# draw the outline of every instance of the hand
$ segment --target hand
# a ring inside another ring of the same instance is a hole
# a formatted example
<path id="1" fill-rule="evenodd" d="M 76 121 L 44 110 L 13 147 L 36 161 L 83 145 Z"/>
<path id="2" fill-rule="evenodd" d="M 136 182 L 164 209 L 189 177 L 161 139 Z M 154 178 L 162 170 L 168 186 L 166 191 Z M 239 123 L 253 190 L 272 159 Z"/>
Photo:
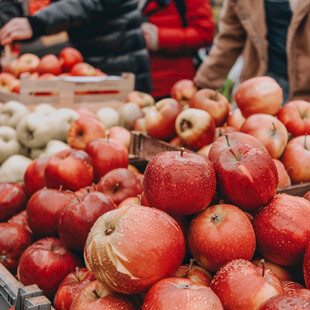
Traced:
<path id="1" fill-rule="evenodd" d="M 3 46 L 11 43 L 16 40 L 22 40 L 29 39 L 33 36 L 33 32 L 29 22 L 27 18 L 13 18 L 6 24 L 0 29 L 0 44 Z"/>
<path id="2" fill-rule="evenodd" d="M 159 49 L 158 32 L 158 27 L 155 25 L 151 23 L 147 22 L 143 23 L 142 22 L 141 28 L 145 38 L 146 42 L 147 48 L 152 51 L 156 51 Z"/>

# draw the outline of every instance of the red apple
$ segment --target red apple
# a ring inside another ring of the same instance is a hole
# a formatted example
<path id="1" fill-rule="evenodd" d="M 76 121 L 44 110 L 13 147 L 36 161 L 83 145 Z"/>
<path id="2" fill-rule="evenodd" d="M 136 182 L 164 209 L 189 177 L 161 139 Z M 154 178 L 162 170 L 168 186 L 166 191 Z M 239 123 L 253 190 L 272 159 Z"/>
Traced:
<path id="1" fill-rule="evenodd" d="M 282 266 L 278 264 L 272 262 L 264 258 L 260 257 L 257 257 L 251 260 L 251 261 L 254 265 L 259 266 L 266 269 L 270 269 L 273 273 L 274 272 L 281 282 L 286 281 L 294 281 L 298 279 L 299 281 L 299 275 L 297 275 L 296 268 L 288 266 Z"/>
<path id="2" fill-rule="evenodd" d="M 45 187 L 46 186 L 45 175 L 45 169 L 47 164 L 48 158 L 38 158 L 34 160 L 33 160 L 25 171 L 24 178 L 25 187 L 27 192 L 30 196 L 36 192 L 37 191 Z"/>
<path id="3" fill-rule="evenodd" d="M 40 58 L 34 54 L 30 53 L 25 53 L 19 57 L 16 63 L 16 66 L 14 70 L 15 72 L 18 77 L 23 73 L 32 73 L 36 71 L 38 66 L 40 62 Z"/>
<path id="4" fill-rule="evenodd" d="M 84 116 L 80 117 L 71 123 L 67 135 L 67 141 L 69 145 L 73 148 L 83 150 L 85 149 L 87 144 L 93 140 L 99 138 L 103 138 L 107 135 L 104 126 L 100 121 L 90 117 Z"/>
<path id="5" fill-rule="evenodd" d="M 19 261 L 17 272 L 18 278 L 24 285 L 28 285 L 37 284 L 45 296 L 51 300 L 53 299 L 58 287 L 63 280 L 70 272 L 74 271 L 76 267 L 81 265 L 80 259 L 69 250 L 62 245 L 59 239 L 48 237 L 37 241 L 28 247 L 23 253 Z"/>
<path id="6" fill-rule="evenodd" d="M 11 91 L 13 93 L 19 94 L 20 92 L 20 87 L 21 83 L 19 79 L 16 79 L 13 84 L 13 87 Z"/>
<path id="7" fill-rule="evenodd" d="M 235 109 L 230 111 L 227 117 L 227 125 L 236 128 L 237 130 L 241 130 L 240 129 L 243 124 L 245 120 L 245 119 L 241 112 L 239 108 L 237 108 Z"/>
<path id="8" fill-rule="evenodd" d="M 258 310 L 282 310 L 297 309 L 295 310 L 309 309 L 310 300 L 310 296 L 308 294 L 304 294 L 305 289 L 301 289 L 297 290 L 291 291 L 271 298 L 264 303 Z"/>
<path id="9" fill-rule="evenodd" d="M 180 278 L 186 278 L 194 282 L 194 283 L 204 285 L 209 287 L 211 282 L 212 278 L 211 274 L 203 268 L 197 265 L 192 264 L 193 260 L 191 260 L 191 264 L 189 264 L 181 265 L 176 272 L 174 276 Z"/>
<path id="10" fill-rule="evenodd" d="M 112 140 L 113 139 L 120 141 L 127 149 L 129 149 L 131 138 L 131 132 L 127 129 L 123 127 L 119 126 L 113 126 L 108 129 L 109 136 Z"/>
<path id="11" fill-rule="evenodd" d="M 93 118 L 97 121 L 99 120 L 95 113 L 86 108 L 80 108 L 75 111 L 79 114 L 80 117 L 89 117 Z"/>
<path id="12" fill-rule="evenodd" d="M 308 220 L 310 216 L 310 202 L 302 197 L 293 196 L 286 194 L 277 194 L 254 218 L 252 222 L 256 236 L 257 246 L 257 251 L 267 259 L 275 263 L 286 266 L 299 264 L 302 260 L 306 249 L 306 247 L 310 240 L 310 233 L 309 222 Z"/>
<path id="13" fill-rule="evenodd" d="M 229 103 L 226 97 L 217 91 L 212 89 L 205 88 L 197 91 L 194 95 L 190 101 L 188 105 L 192 108 L 201 109 L 206 111 L 210 113 L 210 114 L 214 119 L 216 126 L 222 126 L 225 121 L 228 115 L 229 111 Z"/>
<path id="14" fill-rule="evenodd" d="M 91 158 L 93 164 L 95 175 L 95 182 L 97 182 L 108 172 L 114 169 L 119 168 L 127 168 L 129 163 L 128 150 L 122 143 L 117 140 L 113 139 L 108 139 L 99 138 L 93 140 L 87 144 L 85 150 Z"/>
<path id="15" fill-rule="evenodd" d="M 220 191 L 225 199 L 229 202 L 237 206 L 246 211 L 255 211 L 260 207 L 268 203 L 275 195 L 278 184 L 278 175 L 276 167 L 271 156 L 261 149 L 252 146 L 248 144 L 244 144 L 238 143 L 229 148 L 223 150 L 214 163 L 214 168 L 216 173 Z"/>
<path id="16" fill-rule="evenodd" d="M 16 79 L 11 73 L 3 72 L 1 72 L 0 75 L 0 90 L 3 91 L 8 92 L 12 92 L 17 80 Z"/>
<path id="17" fill-rule="evenodd" d="M 28 217 L 27 210 L 24 210 L 19 213 L 15 215 L 8 220 L 8 223 L 14 223 L 25 227 L 28 231 L 32 233 L 32 232 L 29 226 L 28 221 Z"/>
<path id="18" fill-rule="evenodd" d="M 201 211 L 209 205 L 215 193 L 216 181 L 216 176 L 212 164 L 207 158 L 193 153 L 173 151 L 166 151 L 158 154 L 151 159 L 147 165 L 145 170 L 143 183 L 144 193 L 149 206 L 157 208 L 172 214 L 185 215 L 196 213 Z"/>
<path id="19" fill-rule="evenodd" d="M 167 98 L 165 99 L 159 100 L 156 104 L 150 107 L 145 116 L 145 124 L 146 130 L 149 135 L 154 138 L 161 139 L 168 139 L 176 134 L 175 124 L 177 116 L 181 113 L 182 107 L 180 103 L 176 100 L 172 98 Z"/>
<path id="20" fill-rule="evenodd" d="M 94 170 L 92 165 L 92 161 L 90 157 L 86 152 L 82 150 L 70 149 L 66 149 L 55 154 L 50 157 L 47 163 L 45 170 L 45 176 L 47 187 L 59 189 L 61 186 L 63 190 L 68 190 L 75 191 L 83 187 L 89 186 L 93 183 L 94 179 Z"/>
<path id="21" fill-rule="evenodd" d="M 94 273 L 96 278 L 100 281 L 105 282 L 111 289 L 120 293 L 129 294 L 137 294 L 145 291 L 152 285 L 161 279 L 173 275 L 181 264 L 185 254 L 185 239 L 182 231 L 180 227 L 174 219 L 166 213 L 158 209 L 136 205 L 129 206 L 107 212 L 96 221 L 90 232 L 86 243 L 84 256 L 86 264 Z"/>
<path id="22" fill-rule="evenodd" d="M 285 293 L 289 292 L 290 291 L 298 290 L 299 289 L 303 289 L 304 287 L 300 284 L 296 282 L 292 281 L 281 281 L 284 292 Z"/>
<path id="23" fill-rule="evenodd" d="M 255 114 L 248 117 L 245 121 L 240 130 L 242 132 L 253 136 L 263 143 L 271 157 L 274 158 L 280 158 L 283 153 L 288 141 L 288 133 L 286 128 L 283 123 L 279 121 L 276 117 L 266 114 Z"/>
<path id="24" fill-rule="evenodd" d="M 70 72 L 72 76 L 96 76 L 96 72 L 95 68 L 91 65 L 87 63 L 83 62 L 79 62 L 72 67 Z"/>
<path id="25" fill-rule="evenodd" d="M 239 132 L 232 132 L 230 133 L 226 133 L 225 135 L 218 138 L 211 145 L 208 157 L 212 162 L 215 162 L 217 158 L 225 149 L 229 148 L 238 143 L 247 144 L 257 147 L 263 150 L 267 151 L 264 145 L 259 140 L 252 136 L 251 135 Z"/>
<path id="26" fill-rule="evenodd" d="M 277 115 L 278 119 L 285 125 L 288 131 L 294 136 L 299 136 L 307 134 L 310 134 L 310 102 L 303 100 L 295 100 L 290 102 L 289 102 L 283 106 Z"/>
<path id="27" fill-rule="evenodd" d="M 82 252 L 84 248 L 88 234 L 95 221 L 102 215 L 107 212 L 116 208 L 116 207 L 112 200 L 101 192 L 93 191 L 79 198 L 71 200 L 70 203 L 66 204 L 59 214 L 58 231 L 61 242 L 70 249 Z"/>
<path id="28" fill-rule="evenodd" d="M 172 86 L 171 92 L 171 96 L 172 98 L 177 100 L 182 106 L 188 105 L 191 99 L 197 91 L 197 89 L 192 80 L 186 79 L 182 79 L 178 81 Z"/>
<path id="29" fill-rule="evenodd" d="M 267 300 L 272 297 L 283 293 L 283 289 L 280 281 L 274 273 L 268 269 L 264 270 L 261 267 L 253 265 L 250 261 L 239 259 L 237 260 L 233 260 L 222 267 L 215 275 L 211 283 L 211 288 L 220 299 L 225 310 L 256 310 Z"/>
<path id="30" fill-rule="evenodd" d="M 210 207 L 200 213 L 190 222 L 188 236 L 188 245 L 191 253 L 199 265 L 207 270 L 215 272 L 225 264 L 234 259 L 242 259 L 251 260 L 254 253 L 256 244 L 254 231 L 251 222 L 242 210 L 232 205 L 224 204 L 219 204 Z"/>
<path id="31" fill-rule="evenodd" d="M 37 72 L 41 75 L 43 74 L 50 73 L 56 76 L 60 74 L 62 71 L 62 62 L 58 57 L 53 54 L 47 54 L 41 58 L 39 64 L 37 68 Z"/>
<path id="32" fill-rule="evenodd" d="M 14 215 L 20 212 L 26 208 L 27 201 L 27 197 L 25 187 L 23 184 L 8 182 L 2 182 L 0 185 L 0 222 L 5 222 Z"/>
<path id="33" fill-rule="evenodd" d="M 82 289 L 76 296 L 73 300 L 71 305 L 70 310 L 107 310 L 105 309 L 114 310 L 136 310 L 137 308 L 132 297 L 116 293 L 112 291 L 103 283 L 95 280 Z"/>
<path id="34" fill-rule="evenodd" d="M 193 309 L 216 310 L 222 310 L 224 309 L 221 302 L 214 292 L 208 287 L 194 282 L 188 279 L 174 277 L 163 279 L 153 285 L 146 295 L 143 303 L 142 310 L 153 309 L 159 310 L 172 309 Z"/>
<path id="35" fill-rule="evenodd" d="M 130 92 L 129 92 L 127 96 L 126 97 L 125 102 L 134 102 L 140 106 L 140 108 L 145 108 L 143 107 L 151 106 L 155 104 L 155 100 L 150 94 L 143 92 L 134 90 Z"/>
<path id="36" fill-rule="evenodd" d="M 175 122 L 175 126 L 177 134 L 187 146 L 191 147 L 196 150 L 202 147 L 202 146 L 210 144 L 214 140 L 215 128 L 215 124 L 212 116 L 207 112 L 203 110 L 190 108 L 182 111 L 177 117 Z"/>
<path id="37" fill-rule="evenodd" d="M 287 171 L 284 165 L 280 160 L 276 159 L 274 159 L 274 162 L 276 166 L 278 173 L 279 179 L 278 188 L 281 188 L 291 186 L 291 180 Z"/>
<path id="38" fill-rule="evenodd" d="M 69 273 L 64 279 L 59 286 L 55 295 L 54 301 L 54 305 L 57 310 L 69 310 L 73 300 L 77 293 L 81 291 L 87 285 L 95 280 L 94 274 L 86 268 L 76 268 L 76 271 Z"/>
<path id="39" fill-rule="evenodd" d="M 72 47 L 66 47 L 62 49 L 59 54 L 59 59 L 61 60 L 62 64 L 62 69 L 65 71 L 70 72 L 73 66 L 79 63 L 83 62 L 83 57 L 81 53 L 76 49 Z"/>
<path id="40" fill-rule="evenodd" d="M 310 144 L 309 137 L 306 135 L 296 137 L 289 141 L 285 149 L 281 160 L 285 167 L 293 184 L 296 184 L 310 181 Z"/>
<path id="41" fill-rule="evenodd" d="M 103 176 L 100 180 L 97 185 L 97 190 L 105 194 L 111 198 L 116 205 L 122 202 L 125 198 L 136 196 L 142 193 L 142 183 L 141 179 L 138 174 L 126 168 L 117 168 L 110 171 Z"/>
<path id="42" fill-rule="evenodd" d="M 219 137 L 223 136 L 228 133 L 235 132 L 237 132 L 237 129 L 233 127 L 229 126 L 223 126 L 221 127 L 216 127 L 215 132 L 214 141 L 218 139 Z"/>
<path id="43" fill-rule="evenodd" d="M 133 204 L 139 204 L 139 198 L 137 197 L 129 197 L 125 199 L 122 202 L 117 205 L 117 208 L 120 208 L 124 206 L 129 206 Z M 146 205 L 142 204 L 143 205 L 145 206 Z M 141 205 L 141 202 L 140 203 Z"/>
<path id="44" fill-rule="evenodd" d="M 241 83 L 236 92 L 234 96 L 235 101 L 238 107 L 241 111 L 243 116 L 247 118 L 249 116 L 256 113 L 263 113 L 272 115 L 276 115 L 279 111 L 281 109 L 281 105 L 283 101 L 283 93 L 282 89 L 275 79 L 267 76 L 260 76 L 258 77 L 251 78 Z"/>
<path id="45" fill-rule="evenodd" d="M 23 252 L 33 241 L 31 232 L 21 225 L 13 223 L 0 223 L 0 263 L 4 265 L 8 270 L 14 274 L 16 273 L 18 262 Z"/>
<path id="46" fill-rule="evenodd" d="M 53 236 L 58 236 L 58 227 L 57 229 L 59 213 L 70 201 L 70 200 L 75 197 L 71 194 L 54 189 L 43 188 L 39 190 L 33 194 L 28 202 L 27 207 L 28 222 L 29 226 L 36 236 L 40 237 Z"/>
<path id="47" fill-rule="evenodd" d="M 305 284 L 308 290 L 310 287 L 310 243 L 307 244 L 309 245 L 307 245 L 303 260 L 303 272 Z"/>

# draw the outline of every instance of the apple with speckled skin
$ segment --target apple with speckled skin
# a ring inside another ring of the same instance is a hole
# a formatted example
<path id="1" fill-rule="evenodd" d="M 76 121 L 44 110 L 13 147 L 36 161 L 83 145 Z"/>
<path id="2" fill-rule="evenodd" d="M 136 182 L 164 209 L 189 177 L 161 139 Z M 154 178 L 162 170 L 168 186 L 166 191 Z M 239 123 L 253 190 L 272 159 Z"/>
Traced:
<path id="1" fill-rule="evenodd" d="M 188 244 L 190 252 L 200 266 L 209 271 L 215 272 L 225 264 L 234 259 L 242 259 L 251 260 L 254 254 L 256 242 L 255 241 L 255 234 L 251 223 L 249 219 L 242 210 L 233 205 L 225 204 L 219 204 L 210 207 L 198 214 L 190 223 L 188 233 Z"/>
<path id="2" fill-rule="evenodd" d="M 132 205 L 110 211 L 102 215 L 94 224 L 88 236 L 84 252 L 84 259 L 89 269 L 94 272 L 96 279 L 106 283 L 111 289 L 120 293 L 129 294 L 137 294 L 145 291 L 162 278 L 172 276 L 180 266 L 184 258 L 185 252 L 185 237 L 178 223 L 167 213 L 157 209 L 138 205 Z"/>
<path id="3" fill-rule="evenodd" d="M 194 282 L 188 279 L 174 277 L 163 279 L 153 285 L 146 295 L 143 303 L 142 310 L 153 309 L 159 310 L 172 309 L 193 309 L 216 310 L 222 310 L 224 309 L 221 302 L 214 292 L 208 287 Z"/>
<path id="4" fill-rule="evenodd" d="M 307 134 L 310 134 L 310 102 L 303 100 L 295 100 L 285 104 L 281 109 L 277 115 L 277 117 L 286 127 L 288 131 L 294 136 L 299 136 Z"/>
<path id="5" fill-rule="evenodd" d="M 149 206 L 157 208 L 172 214 L 187 215 L 197 213 L 201 211 L 209 205 L 215 193 L 216 181 L 215 173 L 211 162 L 205 157 L 192 153 L 180 151 L 166 151 L 158 154 L 151 159 L 145 169 L 143 183 L 144 193 Z"/>
<path id="6" fill-rule="evenodd" d="M 310 229 L 309 225 L 310 211 L 310 202 L 305 198 L 284 194 L 277 194 L 254 218 L 252 222 L 256 237 L 257 247 L 257 251 L 267 259 L 275 263 L 286 266 L 296 265 L 301 263 L 307 246 L 310 240 Z"/>
<path id="7" fill-rule="evenodd" d="M 243 116 L 246 118 L 253 114 L 260 113 L 264 113 L 272 115 L 276 115 L 279 111 L 281 109 L 281 105 L 283 101 L 283 93 L 282 89 L 275 79 L 267 76 L 259 76 L 248 79 L 241 83 L 235 93 L 234 98 L 236 103 L 238 107 L 241 111 Z"/>
<path id="8" fill-rule="evenodd" d="M 241 259 L 231 261 L 218 270 L 211 283 L 211 289 L 214 291 L 221 301 L 225 310 L 256 310 L 267 300 L 272 297 L 283 293 L 283 290 L 281 282 L 273 272 L 268 269 L 263 270 L 263 268 L 254 265 L 249 261 Z"/>
<path id="9" fill-rule="evenodd" d="M 287 292 L 284 292 L 284 294 L 278 295 L 267 300 L 258 310 L 276 310 L 303 309 L 307 309 L 309 308 L 310 298 L 310 293 L 308 290 L 304 289 L 299 289 L 291 291 Z"/>
<path id="10" fill-rule="evenodd" d="M 276 192 L 278 184 L 278 175 L 276 167 L 270 155 L 261 149 L 245 144 L 238 143 L 229 148 L 223 150 L 214 163 L 214 168 L 216 173 L 220 191 L 226 201 L 231 203 L 239 207 L 243 210 L 249 212 L 256 212 L 260 206 L 261 207 L 268 203 L 274 196 Z"/>
<path id="11" fill-rule="evenodd" d="M 253 136 L 263 143 L 272 158 L 280 158 L 283 153 L 288 141 L 288 133 L 286 128 L 282 122 L 275 117 L 267 114 L 255 114 L 248 117 L 243 124 L 240 130 L 242 132 Z"/>

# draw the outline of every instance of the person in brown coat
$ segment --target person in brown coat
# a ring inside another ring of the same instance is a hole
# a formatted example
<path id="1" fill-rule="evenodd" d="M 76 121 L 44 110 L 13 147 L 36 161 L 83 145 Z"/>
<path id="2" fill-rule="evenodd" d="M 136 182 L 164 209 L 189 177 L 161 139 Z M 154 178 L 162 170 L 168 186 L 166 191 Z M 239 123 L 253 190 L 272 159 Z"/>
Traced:
<path id="1" fill-rule="evenodd" d="M 219 30 L 208 56 L 199 68 L 194 78 L 195 84 L 200 88 L 219 88 L 224 82 L 230 70 L 239 56 L 243 56 L 244 63 L 240 77 L 241 82 L 252 77 L 266 75 L 275 78 L 284 91 L 284 103 L 297 99 L 310 100 L 310 0 L 224 0 L 219 26 Z"/>

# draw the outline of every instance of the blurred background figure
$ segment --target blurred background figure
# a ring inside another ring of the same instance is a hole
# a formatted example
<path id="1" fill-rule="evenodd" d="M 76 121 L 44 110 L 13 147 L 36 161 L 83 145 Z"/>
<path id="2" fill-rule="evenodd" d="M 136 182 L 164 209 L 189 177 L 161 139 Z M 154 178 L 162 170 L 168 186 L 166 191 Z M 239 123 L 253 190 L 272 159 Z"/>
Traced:
<path id="1" fill-rule="evenodd" d="M 218 89 L 224 82 L 230 70 L 241 54 L 244 62 L 240 77 L 241 82 L 252 77 L 266 75 L 273 77 L 282 87 L 284 100 L 283 104 L 294 99 L 310 100 L 310 4 L 310 0 L 224 0 L 219 25 L 219 32 L 215 38 L 214 43 L 207 57 L 199 68 L 194 80 L 197 87 L 204 88 L 211 88 Z"/>
<path id="2" fill-rule="evenodd" d="M 146 46 L 145 39 L 141 30 L 142 16 L 138 6 L 138 0 L 117 0 L 113 1 L 105 0 L 61 0 L 57 1 L 52 1 L 50 5 L 37 11 L 31 16 L 13 18 L 0 29 L 0 45 L 10 44 L 17 40 L 35 39 L 43 35 L 48 35 L 58 33 L 62 31 L 67 31 L 72 45 L 81 52 L 86 62 L 108 74 L 118 74 L 122 72 L 133 72 L 136 76 L 136 89 L 145 92 L 150 92 L 152 87 L 150 71 L 149 55 Z"/>
<path id="3" fill-rule="evenodd" d="M 173 85 L 177 81 L 181 79 L 193 79 L 195 72 L 195 59 L 198 60 L 197 56 L 197 52 L 201 47 L 205 47 L 212 43 L 215 31 L 215 25 L 209 0 L 140 0 L 139 5 L 146 20 L 142 25 L 142 27 L 151 56 L 151 70 L 153 81 L 153 89 L 152 94 L 157 100 L 169 96 Z"/>

